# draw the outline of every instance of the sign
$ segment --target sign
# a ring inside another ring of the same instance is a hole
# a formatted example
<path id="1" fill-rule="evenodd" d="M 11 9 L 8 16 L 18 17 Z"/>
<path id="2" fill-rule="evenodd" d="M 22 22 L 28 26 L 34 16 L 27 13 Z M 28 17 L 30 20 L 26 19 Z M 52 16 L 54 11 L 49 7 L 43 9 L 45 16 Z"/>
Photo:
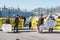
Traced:
<path id="1" fill-rule="evenodd" d="M 12 30 L 12 26 L 9 24 L 3 24 L 2 27 L 2 31 L 5 32 L 11 32 Z"/>
<path id="2" fill-rule="evenodd" d="M 19 23 L 18 27 L 20 30 L 23 26 L 24 28 L 24 19 L 19 19 Z M 5 18 L 0 18 L 0 29 L 5 22 Z M 15 26 L 14 22 L 14 18 L 8 18 L 10 19 L 10 23 L 12 26 L 13 28 Z"/>

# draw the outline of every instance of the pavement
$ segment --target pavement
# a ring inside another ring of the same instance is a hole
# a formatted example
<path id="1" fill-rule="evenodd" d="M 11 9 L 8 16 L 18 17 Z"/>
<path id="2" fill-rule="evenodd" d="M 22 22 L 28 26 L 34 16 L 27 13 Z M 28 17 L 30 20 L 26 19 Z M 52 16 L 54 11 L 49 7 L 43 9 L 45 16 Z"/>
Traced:
<path id="1" fill-rule="evenodd" d="M 15 39 L 24 40 L 60 40 L 60 30 L 54 30 L 54 32 L 52 33 L 48 33 L 47 30 L 43 30 L 47 32 L 42 33 L 39 33 L 35 30 L 19 30 L 19 33 L 14 33 L 13 31 L 8 33 L 1 31 L 0 32 L 0 40 L 17 40 Z"/>

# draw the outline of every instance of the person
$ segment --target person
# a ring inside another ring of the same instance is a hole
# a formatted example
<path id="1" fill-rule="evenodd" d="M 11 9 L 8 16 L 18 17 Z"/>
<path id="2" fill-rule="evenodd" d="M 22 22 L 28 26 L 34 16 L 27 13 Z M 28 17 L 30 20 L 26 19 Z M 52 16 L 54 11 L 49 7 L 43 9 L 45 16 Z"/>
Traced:
<path id="1" fill-rule="evenodd" d="M 24 25 L 25 27 L 26 18 L 24 16 Z"/>
<path id="2" fill-rule="evenodd" d="M 5 22 L 2 26 L 2 31 L 5 32 L 11 32 L 12 30 L 12 26 L 10 24 L 10 20 L 8 16 L 6 16 L 5 21 Z"/>
<path id="3" fill-rule="evenodd" d="M 44 21 L 43 14 L 41 14 L 38 21 L 38 26 L 37 24 L 38 28 L 38 32 L 41 32 L 42 34 L 42 28 L 40 26 L 44 24 Z"/>
<path id="4" fill-rule="evenodd" d="M 6 24 L 10 24 L 10 20 L 8 16 L 6 16 L 5 22 Z"/>
<path id="5" fill-rule="evenodd" d="M 31 24 L 33 17 L 34 16 L 30 16 L 29 21 L 29 29 L 31 29 L 32 25 L 31 26 L 32 22 Z"/>
<path id="6" fill-rule="evenodd" d="M 55 20 L 53 16 L 51 14 L 50 17 L 49 16 L 48 21 L 50 21 L 49 26 L 50 26 L 49 29 L 49 33 L 53 33 L 53 28 L 55 24 Z"/>
<path id="7" fill-rule="evenodd" d="M 14 23 L 15 23 L 14 31 L 15 33 L 15 29 L 17 33 L 18 32 L 18 28 L 19 20 L 19 15 L 16 15 Z"/>
<path id="8" fill-rule="evenodd" d="M 24 19 L 24 28 L 25 26 L 26 18 L 23 16 L 22 15 L 22 19 Z"/>

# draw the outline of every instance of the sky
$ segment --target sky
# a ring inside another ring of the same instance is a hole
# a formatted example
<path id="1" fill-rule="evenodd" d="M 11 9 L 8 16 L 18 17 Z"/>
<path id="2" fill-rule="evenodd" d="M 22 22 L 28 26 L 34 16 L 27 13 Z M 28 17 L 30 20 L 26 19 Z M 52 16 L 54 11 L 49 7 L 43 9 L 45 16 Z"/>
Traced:
<path id="1" fill-rule="evenodd" d="M 18 8 L 22 9 L 26 9 L 30 10 L 40 7 L 45 8 L 49 7 L 48 8 L 60 6 L 60 0 L 0 0 L 0 7 L 3 7 L 4 5 L 9 8 L 11 7 L 16 8 L 20 7 Z"/>

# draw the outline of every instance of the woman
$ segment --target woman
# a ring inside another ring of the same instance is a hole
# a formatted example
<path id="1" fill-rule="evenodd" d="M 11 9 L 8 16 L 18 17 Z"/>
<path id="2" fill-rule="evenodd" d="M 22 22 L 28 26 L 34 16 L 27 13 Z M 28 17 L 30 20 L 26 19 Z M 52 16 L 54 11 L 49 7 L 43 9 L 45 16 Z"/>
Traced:
<path id="1" fill-rule="evenodd" d="M 42 27 L 39 27 L 44 24 L 44 20 L 43 15 L 42 13 L 39 18 L 38 25 L 38 32 L 42 32 Z"/>

